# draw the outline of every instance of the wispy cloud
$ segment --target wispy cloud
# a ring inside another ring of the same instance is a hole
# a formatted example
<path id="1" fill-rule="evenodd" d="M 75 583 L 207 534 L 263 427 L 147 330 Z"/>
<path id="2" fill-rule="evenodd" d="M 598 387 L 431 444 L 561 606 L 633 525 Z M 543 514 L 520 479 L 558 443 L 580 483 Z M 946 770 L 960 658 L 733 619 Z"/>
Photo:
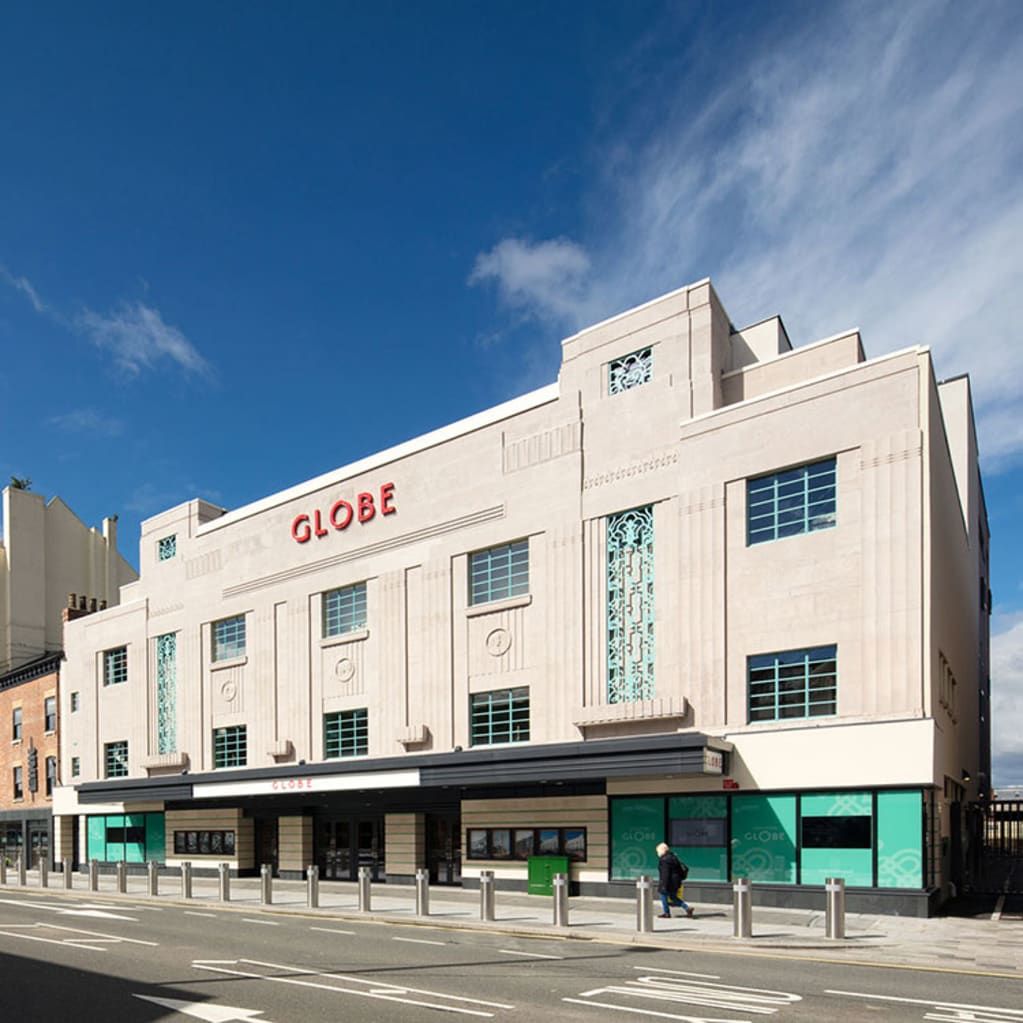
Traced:
<path id="1" fill-rule="evenodd" d="M 0 280 L 25 295 L 37 313 L 45 314 L 49 312 L 33 285 L 24 277 L 13 274 L 5 267 L 0 264 Z"/>
<path id="2" fill-rule="evenodd" d="M 1023 420 L 1023 400 L 1016 385 L 1023 372 L 1023 348 L 1015 338 L 1023 313 L 1023 182 L 1017 170 L 1023 161 L 1023 13 L 1017 3 L 989 3 L 983 19 L 952 3 L 857 4 L 817 7 L 803 30 L 754 51 L 703 90 L 699 79 L 714 71 L 694 59 L 679 61 L 683 76 L 655 86 L 673 96 L 680 114 L 656 127 L 616 122 L 618 136 L 599 140 L 606 168 L 585 205 L 600 212 L 580 239 L 533 240 L 506 237 L 478 257 L 471 281 L 496 283 L 501 301 L 559 331 L 571 331 L 689 281 L 711 275 L 735 323 L 743 324 L 780 311 L 798 344 L 859 324 L 870 355 L 921 342 L 932 347 L 940 374 L 972 373 L 986 465 L 1023 456 L 1023 429 L 1003 427 Z"/>
<path id="3" fill-rule="evenodd" d="M 59 429 L 71 433 L 112 437 L 122 435 L 124 428 L 124 423 L 118 419 L 104 414 L 93 408 L 81 408 L 50 417 L 49 423 Z"/>
<path id="4" fill-rule="evenodd" d="M 99 348 L 110 353 L 118 366 L 130 375 L 135 376 L 167 359 L 189 374 L 208 376 L 212 370 L 209 363 L 179 329 L 166 323 L 158 310 L 141 302 L 122 304 L 107 314 L 102 314 L 86 309 L 74 320 L 80 330 Z"/>
<path id="5" fill-rule="evenodd" d="M 70 318 L 42 299 L 38 291 L 27 278 L 13 274 L 0 264 L 0 280 L 24 295 L 37 313 L 78 335 L 88 338 L 96 347 L 110 354 L 118 368 L 133 378 L 163 362 L 170 362 L 189 375 L 211 377 L 212 366 L 180 329 L 165 322 L 159 310 L 141 301 L 123 302 L 106 314 L 86 308 Z"/>

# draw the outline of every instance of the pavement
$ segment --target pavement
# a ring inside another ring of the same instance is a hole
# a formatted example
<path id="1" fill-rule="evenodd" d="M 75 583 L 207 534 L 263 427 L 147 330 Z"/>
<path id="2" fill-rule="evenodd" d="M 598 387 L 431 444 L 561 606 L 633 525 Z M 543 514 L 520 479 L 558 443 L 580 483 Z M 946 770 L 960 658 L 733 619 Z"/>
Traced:
<path id="1" fill-rule="evenodd" d="M 559 938 L 672 949 L 854 963 L 1006 976 L 1023 980 L 1023 913 L 985 910 L 972 915 L 919 918 L 847 913 L 845 939 L 826 938 L 824 912 L 757 906 L 754 886 L 751 938 L 734 938 L 732 907 L 718 904 L 694 905 L 695 916 L 688 919 L 680 909 L 671 920 L 653 919 L 653 932 L 638 932 L 634 900 L 574 896 L 569 901 L 568 926 L 553 926 L 553 898 L 496 890 L 494 921 L 482 921 L 479 891 L 434 886 L 429 893 L 429 916 L 416 916 L 414 886 L 394 884 L 373 884 L 370 912 L 359 910 L 357 884 L 348 882 L 320 882 L 318 909 L 308 908 L 306 882 L 274 880 L 271 905 L 261 905 L 259 878 L 231 878 L 230 903 L 220 902 L 217 878 L 193 877 L 192 900 L 183 900 L 178 877 L 160 875 L 156 904 L 214 905 L 220 910 L 258 911 L 318 918 L 504 933 L 527 938 Z M 98 892 L 89 891 L 85 875 L 75 874 L 72 894 L 64 889 L 62 875 L 50 873 L 48 888 L 42 889 L 36 872 L 28 872 L 24 888 L 19 885 L 16 872 L 9 869 L 0 896 L 92 897 L 107 905 L 130 903 L 142 906 L 151 901 L 145 875 L 128 875 L 126 894 L 117 893 L 114 874 L 100 875 Z"/>

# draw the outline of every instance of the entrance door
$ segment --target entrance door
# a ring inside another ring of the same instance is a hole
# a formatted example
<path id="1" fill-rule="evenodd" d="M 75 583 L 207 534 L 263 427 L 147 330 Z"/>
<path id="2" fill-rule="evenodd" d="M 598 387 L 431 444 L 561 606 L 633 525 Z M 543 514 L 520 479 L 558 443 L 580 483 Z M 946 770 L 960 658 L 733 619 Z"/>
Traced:
<path id="1" fill-rule="evenodd" d="M 28 862 L 31 869 L 39 869 L 41 861 L 46 860 L 49 867 L 49 837 L 46 825 L 41 826 L 29 823 L 29 832 L 30 853 Z"/>
<path id="2" fill-rule="evenodd" d="M 255 845 L 256 861 L 255 866 L 257 870 L 264 864 L 271 864 L 273 876 L 277 876 L 279 869 L 278 846 L 278 818 L 255 818 Z"/>
<path id="3" fill-rule="evenodd" d="M 317 858 L 323 879 L 338 880 L 357 880 L 359 867 L 369 867 L 373 880 L 381 880 L 384 870 L 383 819 L 378 817 L 369 818 L 347 817 L 322 819 L 317 823 L 316 840 Z"/>
<path id="4" fill-rule="evenodd" d="M 451 813 L 441 814 L 428 814 L 426 820 L 427 863 L 431 884 L 448 885 L 461 885 L 461 863 L 460 814 L 456 811 Z"/>

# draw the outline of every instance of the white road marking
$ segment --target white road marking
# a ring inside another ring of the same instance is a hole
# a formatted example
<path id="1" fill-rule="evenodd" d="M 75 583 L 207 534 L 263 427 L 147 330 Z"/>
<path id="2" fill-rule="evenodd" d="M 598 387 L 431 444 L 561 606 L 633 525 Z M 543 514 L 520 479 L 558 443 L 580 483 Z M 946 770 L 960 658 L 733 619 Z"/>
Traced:
<path id="1" fill-rule="evenodd" d="M 55 944 L 66 947 L 85 948 L 92 951 L 106 951 L 103 944 L 115 944 L 128 943 L 154 947 L 158 947 L 158 943 L 139 939 L 134 939 L 42 922 L 30 924 L 5 925 L 5 929 L 0 929 L 0 934 L 32 941 Z M 39 934 L 27 934 L 21 928 L 27 930 L 53 932 L 66 932 L 70 937 L 45 937 Z"/>
<path id="2" fill-rule="evenodd" d="M 17 933 L 0 930 L 0 935 L 22 938 L 22 939 L 37 942 L 55 944 L 66 948 L 69 944 L 73 947 L 88 947 L 90 951 L 103 952 L 107 951 L 106 948 L 86 946 L 80 943 L 76 944 L 64 939 L 59 940 L 50 938 L 46 938 L 22 933 Z"/>
<path id="3" fill-rule="evenodd" d="M 633 970 L 643 971 L 653 973 L 663 973 L 673 975 L 689 977 L 694 977 L 709 980 L 720 980 L 720 975 L 714 975 L 684 971 L 673 970 L 665 968 L 660 968 L 644 966 L 634 966 Z"/>
<path id="4" fill-rule="evenodd" d="M 251 1010 L 237 1007 L 156 997 L 138 994 L 133 994 L 136 998 L 150 1002 L 172 1010 L 177 1013 L 190 1016 L 212 1023 L 230 1023 L 230 1021 L 247 1021 L 263 1015 L 263 1010 Z M 271 1023 L 264 1019 L 258 1023 Z"/>
<path id="5" fill-rule="evenodd" d="M 308 976 L 316 976 L 339 982 L 347 982 L 368 986 L 370 990 L 339 986 L 291 977 L 277 977 L 247 970 L 229 969 L 219 964 L 225 961 L 193 961 L 193 967 L 200 970 L 316 989 L 341 994 L 346 994 L 436 1009 L 442 1011 L 465 1015 L 492 1018 L 495 1013 L 402 996 L 411 993 L 449 1001 L 465 1002 L 481 1006 L 512 1009 L 512 1005 L 489 1002 L 420 989 L 381 984 L 380 982 L 333 973 L 313 971 L 297 966 L 242 959 L 233 963 L 287 971 Z"/>
<path id="6" fill-rule="evenodd" d="M 63 908 L 59 905 L 55 905 L 44 901 L 31 901 L 11 899 L 0 899 L 0 904 L 4 904 L 37 910 L 46 910 L 60 915 L 83 916 L 105 919 L 117 919 L 138 922 L 135 918 L 105 911 L 100 909 L 86 907 L 79 909 Z"/>
<path id="7" fill-rule="evenodd" d="M 244 922 L 266 925 L 267 926 L 279 926 L 279 923 L 260 919 L 252 918 L 242 918 Z"/>
<path id="8" fill-rule="evenodd" d="M 562 956 L 530 952 L 511 949 L 500 949 L 499 952 L 503 954 L 515 955 L 519 956 L 535 958 L 559 960 L 564 959 Z"/>
<path id="9" fill-rule="evenodd" d="M 354 936 L 356 932 L 352 931 L 329 928 L 315 927 L 310 927 L 310 930 L 320 932 Z"/>
<path id="10" fill-rule="evenodd" d="M 581 999 L 566 998 L 561 1000 L 570 1003 L 603 1008 L 621 1012 L 627 1012 L 681 1021 L 685 1023 L 750 1023 L 750 1021 L 728 1020 L 708 1020 L 703 1017 L 681 1016 L 665 1012 L 628 1007 L 624 1006 Z"/>
<path id="11" fill-rule="evenodd" d="M 828 990 L 824 993 L 849 997 L 927 1006 L 947 1013 L 952 1012 L 956 1014 L 939 1016 L 933 1013 L 927 1013 L 923 1018 L 931 1020 L 974 1020 L 981 1023 L 981 1017 L 975 1016 L 977 1012 L 984 1012 L 983 1023 L 997 1023 L 1023 1020 L 1023 1009 L 1015 1009 L 938 1000 L 930 1000 L 839 990 Z"/>
<path id="12" fill-rule="evenodd" d="M 183 911 L 184 915 L 188 915 L 200 917 L 211 918 L 216 918 L 217 914 L 213 913 L 209 913 L 197 911 Z"/>
<path id="13" fill-rule="evenodd" d="M 399 942 L 413 943 L 440 946 L 444 946 L 447 942 L 423 939 L 417 939 L 398 937 L 393 937 L 392 940 Z"/>

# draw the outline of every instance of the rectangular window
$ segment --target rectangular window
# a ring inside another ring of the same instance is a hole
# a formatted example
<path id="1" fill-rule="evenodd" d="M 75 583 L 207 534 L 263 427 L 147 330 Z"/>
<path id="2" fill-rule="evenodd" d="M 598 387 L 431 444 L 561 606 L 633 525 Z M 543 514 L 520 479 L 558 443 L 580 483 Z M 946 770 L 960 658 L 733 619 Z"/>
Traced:
<path id="1" fill-rule="evenodd" d="M 837 713 L 837 646 L 831 646 L 766 654 L 748 657 L 748 718 L 750 722 L 829 716 Z"/>
<path id="2" fill-rule="evenodd" d="M 470 555 L 470 588 L 469 603 L 475 605 L 525 595 L 529 593 L 529 564 L 528 541 L 526 539 L 476 552 Z"/>
<path id="3" fill-rule="evenodd" d="M 56 784 L 57 772 L 57 762 L 56 757 L 46 757 L 45 768 L 46 772 L 45 791 L 46 796 L 51 797 Z"/>
<path id="4" fill-rule="evenodd" d="M 614 395 L 647 383 L 652 379 L 652 347 L 647 347 L 608 363 L 608 394 Z"/>
<path id="5" fill-rule="evenodd" d="M 233 856 L 235 852 L 235 831 L 174 831 L 174 854 L 197 854 L 201 851 L 214 855 L 222 853 Z"/>
<path id="6" fill-rule="evenodd" d="M 174 558 L 176 554 L 176 535 L 172 535 L 158 539 L 158 560 L 162 562 Z"/>
<path id="7" fill-rule="evenodd" d="M 23 799 L 24 795 L 23 784 L 23 769 L 20 765 L 13 768 L 13 799 L 18 800 Z"/>
<path id="8" fill-rule="evenodd" d="M 529 740 L 529 687 L 520 687 L 471 695 L 471 745 L 488 745 L 500 743 L 524 742 Z"/>
<path id="9" fill-rule="evenodd" d="M 368 751 L 368 710 L 364 708 L 324 714 L 324 757 L 328 759 L 366 755 Z"/>
<path id="10" fill-rule="evenodd" d="M 46 697 L 44 701 L 44 712 L 45 732 L 51 733 L 56 731 L 57 723 L 57 718 L 56 697 Z"/>
<path id="11" fill-rule="evenodd" d="M 358 631 L 367 628 L 367 605 L 366 584 L 363 582 L 324 593 L 323 601 L 323 637 L 329 637 Z"/>
<path id="12" fill-rule="evenodd" d="M 22 707 L 15 707 L 12 712 L 12 741 L 20 741 L 22 737 Z"/>
<path id="13" fill-rule="evenodd" d="M 468 829 L 466 837 L 467 858 L 479 860 L 526 860 L 538 850 L 541 854 L 564 856 L 575 862 L 585 861 L 587 857 L 587 833 L 585 827 L 556 827 L 522 829 L 492 828 Z"/>
<path id="14" fill-rule="evenodd" d="M 105 778 L 127 777 L 128 773 L 128 744 L 127 739 L 105 744 L 104 751 Z"/>
<path id="15" fill-rule="evenodd" d="M 71 771 L 72 777 L 80 777 L 80 757 L 76 756 L 71 758 Z"/>
<path id="16" fill-rule="evenodd" d="M 243 725 L 215 728 L 213 734 L 214 762 L 214 768 L 224 768 L 245 766 L 247 761 L 247 726 Z"/>
<path id="17" fill-rule="evenodd" d="M 220 620 L 213 624 L 213 661 L 221 661 L 244 656 L 246 651 L 246 625 L 244 614 Z"/>
<path id="18" fill-rule="evenodd" d="M 127 679 L 127 646 L 123 646 L 104 651 L 103 658 L 104 666 L 103 683 L 106 686 L 124 683 Z"/>
<path id="19" fill-rule="evenodd" d="M 832 527 L 836 525 L 836 458 L 832 458 L 753 479 L 747 480 L 747 541 L 750 545 Z"/>
<path id="20" fill-rule="evenodd" d="M 70 695 L 70 709 L 72 713 L 79 711 L 80 699 L 79 692 L 73 690 Z"/>

